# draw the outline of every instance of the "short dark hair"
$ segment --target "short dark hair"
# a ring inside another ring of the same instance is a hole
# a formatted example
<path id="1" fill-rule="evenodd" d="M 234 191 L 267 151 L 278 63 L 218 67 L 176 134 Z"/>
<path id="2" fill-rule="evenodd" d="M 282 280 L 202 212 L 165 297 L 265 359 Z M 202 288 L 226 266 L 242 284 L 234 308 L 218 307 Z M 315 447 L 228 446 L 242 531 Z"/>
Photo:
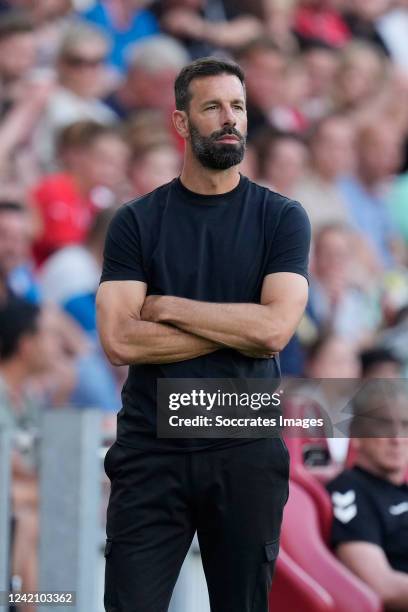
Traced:
<path id="1" fill-rule="evenodd" d="M 213 57 L 204 57 L 194 61 L 182 68 L 175 82 L 175 98 L 177 110 L 187 110 L 192 96 L 189 88 L 190 84 L 194 79 L 225 74 L 233 75 L 238 77 L 244 87 L 245 81 L 244 73 L 240 66 L 234 62 L 223 60 Z"/>
<path id="2" fill-rule="evenodd" d="M 11 358 L 17 353 L 19 343 L 22 337 L 27 335 L 36 333 L 38 330 L 38 321 L 40 313 L 40 307 L 19 297 L 12 297 L 0 305 L 0 360 L 6 360 Z"/>
<path id="3" fill-rule="evenodd" d="M 234 57 L 239 61 L 246 59 L 259 52 L 270 52 L 276 55 L 285 56 L 278 44 L 271 38 L 267 36 L 261 36 L 251 40 L 240 47 L 235 51 Z"/>
<path id="4" fill-rule="evenodd" d="M 92 146 L 98 138 L 108 135 L 114 135 L 122 139 L 122 134 L 119 127 L 114 124 L 105 125 L 92 120 L 84 119 L 72 123 L 61 129 L 57 136 L 57 142 L 56 146 L 59 154 L 68 148 L 88 148 Z"/>
<path id="5" fill-rule="evenodd" d="M 13 9 L 0 15 L 0 42 L 11 36 L 17 34 L 21 34 L 34 32 L 34 25 L 32 20 L 28 14 L 21 10 L 15 10 Z"/>
<path id="6" fill-rule="evenodd" d="M 394 364 L 402 369 L 403 364 L 402 360 L 390 349 L 385 347 L 380 346 L 364 350 L 360 354 L 360 359 L 362 367 L 362 374 L 364 377 L 371 368 L 383 363 L 390 363 Z"/>
<path id="7" fill-rule="evenodd" d="M 21 214 L 26 212 L 26 207 L 21 203 L 16 201 L 8 200 L 1 200 L 0 198 L 0 214 L 6 212 L 14 212 L 21 213 Z"/>

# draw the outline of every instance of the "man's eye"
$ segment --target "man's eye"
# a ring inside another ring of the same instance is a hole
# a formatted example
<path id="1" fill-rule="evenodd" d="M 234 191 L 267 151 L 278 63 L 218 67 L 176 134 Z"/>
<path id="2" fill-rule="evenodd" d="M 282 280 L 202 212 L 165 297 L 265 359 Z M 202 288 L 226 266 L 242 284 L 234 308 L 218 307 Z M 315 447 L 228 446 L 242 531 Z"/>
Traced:
<path id="1" fill-rule="evenodd" d="M 244 110 L 243 106 L 239 105 L 234 105 L 234 108 L 242 111 Z"/>

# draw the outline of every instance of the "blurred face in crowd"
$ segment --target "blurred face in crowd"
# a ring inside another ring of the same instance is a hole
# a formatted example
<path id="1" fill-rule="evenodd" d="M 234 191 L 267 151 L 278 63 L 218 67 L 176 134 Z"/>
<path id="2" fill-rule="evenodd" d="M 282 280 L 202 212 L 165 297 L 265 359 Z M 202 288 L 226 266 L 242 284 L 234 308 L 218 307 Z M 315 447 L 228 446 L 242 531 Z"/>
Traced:
<path id="1" fill-rule="evenodd" d="M 352 50 L 340 63 L 336 76 L 336 98 L 340 107 L 353 108 L 361 104 L 374 95 L 378 93 L 379 84 L 384 81 L 384 73 L 383 60 L 377 51 L 369 47 L 361 46 Z"/>
<path id="2" fill-rule="evenodd" d="M 166 67 L 160 70 L 154 71 L 148 71 L 141 68 L 130 68 L 128 75 L 128 81 L 137 98 L 137 103 L 140 108 L 158 109 L 163 111 L 167 115 L 174 110 L 174 82 L 179 72 L 173 68 Z"/>
<path id="3" fill-rule="evenodd" d="M 63 85 L 78 95 L 85 98 L 98 96 L 101 92 L 104 84 L 105 70 L 105 62 L 107 51 L 106 43 L 102 39 L 90 37 L 88 40 L 83 40 L 74 47 L 65 51 L 59 61 L 59 70 L 60 80 Z"/>
<path id="4" fill-rule="evenodd" d="M 29 234 L 29 224 L 27 214 L 23 211 L 0 211 L 0 275 L 4 280 L 9 275 L 11 271 L 24 262 L 28 256 L 30 243 Z"/>
<path id="5" fill-rule="evenodd" d="M 366 425 L 373 431 L 369 434 L 373 437 L 353 437 L 353 444 L 357 451 L 356 463 L 382 477 L 397 482 L 402 482 L 408 467 L 408 404 L 407 397 L 401 394 L 390 401 L 386 401 L 380 408 L 370 409 L 371 420 Z M 388 437 L 378 437 L 386 433 Z M 362 422 L 363 431 L 366 423 Z"/>
<path id="6" fill-rule="evenodd" d="M 129 173 L 129 178 L 133 188 L 138 195 L 143 195 L 148 193 L 160 186 L 169 182 L 179 174 L 181 169 L 181 159 L 177 149 L 170 145 L 157 145 L 151 147 L 148 151 L 134 159 L 130 166 Z"/>
<path id="7" fill-rule="evenodd" d="M 193 10 L 195 11 L 204 8 L 206 0 L 166 0 L 166 8 L 170 9 L 177 8 L 183 8 Z"/>
<path id="8" fill-rule="evenodd" d="M 335 179 L 342 174 L 346 174 L 352 171 L 355 165 L 354 130 L 350 121 L 344 118 L 333 117 L 325 120 L 318 127 L 311 143 L 311 152 L 314 169 L 326 180 L 331 181 Z"/>
<path id="9" fill-rule="evenodd" d="M 369 369 L 365 374 L 365 378 L 380 379 L 394 378 L 398 378 L 403 376 L 402 368 L 400 364 L 394 361 L 385 361 L 384 361 L 371 365 Z"/>
<path id="10" fill-rule="evenodd" d="M 97 186 L 104 186 L 114 189 L 126 180 L 126 172 L 129 155 L 128 147 L 119 136 L 112 134 L 106 134 L 98 137 L 87 147 L 78 153 L 76 157 L 74 171 L 86 187 L 91 188 Z"/>
<path id="11" fill-rule="evenodd" d="M 37 49 L 36 46 L 35 36 L 33 32 L 23 32 L 10 35 L 0 41 L 0 75 L 3 79 L 12 81 L 22 78 L 35 66 Z"/>
<path id="12" fill-rule="evenodd" d="M 328 4 L 328 0 L 299 0 L 301 5 L 306 7 L 321 8 Z"/>
<path id="13" fill-rule="evenodd" d="M 290 193 L 302 176 L 305 170 L 307 158 L 307 150 L 305 145 L 300 141 L 295 138 L 286 137 L 282 137 L 271 143 L 267 156 L 267 160 L 265 165 L 266 173 L 265 177 L 268 181 L 276 190 L 285 195 L 289 195 Z"/>
<path id="14" fill-rule="evenodd" d="M 358 160 L 359 172 L 361 176 L 368 184 L 383 180 L 389 178 L 393 173 L 397 172 L 402 161 L 402 142 L 401 137 L 395 126 L 379 117 L 377 122 L 372 124 L 361 130 L 358 141 Z"/>
<path id="15" fill-rule="evenodd" d="M 392 0 L 355 0 L 349 5 L 353 13 L 358 16 L 362 19 L 369 21 L 373 21 L 382 15 L 390 8 L 392 4 Z"/>
<path id="16" fill-rule="evenodd" d="M 307 367 L 308 375 L 313 378 L 358 378 L 360 374 L 360 364 L 355 350 L 349 341 L 336 336 L 332 336 L 323 344 L 317 354 L 309 362 Z"/>
<path id="17" fill-rule="evenodd" d="M 284 98 L 284 102 L 290 106 L 301 108 L 308 96 L 310 86 L 308 76 L 305 70 L 303 63 L 299 61 L 288 66 L 285 75 Z"/>
<path id="18" fill-rule="evenodd" d="M 352 262 L 351 236 L 347 231 L 342 229 L 323 229 L 316 237 L 314 253 L 314 273 L 320 282 L 336 282 L 346 285 L 347 283 Z"/>
<path id="19" fill-rule="evenodd" d="M 245 72 L 246 88 L 248 99 L 254 106 L 265 112 L 269 111 L 275 106 L 281 102 L 284 91 L 285 75 L 285 61 L 281 53 L 272 49 L 255 49 L 246 57 L 242 59 L 241 63 Z"/>
<path id="20" fill-rule="evenodd" d="M 52 366 L 54 359 L 59 357 L 58 332 L 52 319 L 49 315 L 46 309 L 42 308 L 37 320 L 37 329 L 33 333 L 24 335 L 21 339 L 19 345 L 19 356 L 24 362 L 27 371 L 31 375 L 40 374 L 46 371 Z"/>
<path id="21" fill-rule="evenodd" d="M 189 85 L 191 97 L 187 111 L 175 111 L 174 117 L 176 128 L 182 136 L 186 138 L 187 145 L 196 159 L 205 167 L 215 170 L 224 170 L 240 163 L 244 157 L 247 131 L 247 119 L 244 87 L 237 76 L 229 74 L 220 75 L 196 78 Z"/>
<path id="22" fill-rule="evenodd" d="M 312 97 L 329 95 L 332 89 L 333 84 L 338 63 L 338 58 L 336 52 L 326 49 L 315 48 L 304 54 L 304 65 L 309 78 L 309 92 Z"/>
<path id="23" fill-rule="evenodd" d="M 64 15 L 72 9 L 72 0 L 31 0 L 32 8 L 34 10 L 36 18 L 41 21 L 47 19 L 53 19 Z"/>

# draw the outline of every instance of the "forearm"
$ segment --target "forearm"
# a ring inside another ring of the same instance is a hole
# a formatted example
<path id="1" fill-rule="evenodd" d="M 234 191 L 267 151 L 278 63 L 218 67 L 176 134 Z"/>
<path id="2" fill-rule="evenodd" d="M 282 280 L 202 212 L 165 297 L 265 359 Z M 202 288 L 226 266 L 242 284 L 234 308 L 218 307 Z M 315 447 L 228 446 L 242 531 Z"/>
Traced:
<path id="1" fill-rule="evenodd" d="M 133 320 L 128 324 L 114 344 L 114 350 L 110 357 L 111 362 L 115 365 L 150 364 L 173 363 L 195 358 L 218 350 L 220 346 L 212 341 L 186 332 L 169 325 L 137 320 Z"/>
<path id="2" fill-rule="evenodd" d="M 239 47 L 261 35 L 263 26 L 256 17 L 248 16 L 243 16 L 237 18 L 230 22 L 219 22 L 221 23 L 207 22 L 203 22 L 203 39 L 215 45 L 220 45 L 233 48 Z"/>
<path id="3" fill-rule="evenodd" d="M 187 332 L 197 335 L 227 347 L 246 352 L 272 353 L 281 350 L 278 326 L 274 321 L 268 306 L 250 303 L 210 303 L 167 296 L 163 296 L 159 311 L 159 322 L 167 323 Z"/>
<path id="4" fill-rule="evenodd" d="M 408 611 L 408 577 L 405 573 L 397 571 L 391 571 L 388 579 L 384 588 L 385 593 L 380 593 L 386 610 L 395 612 Z"/>

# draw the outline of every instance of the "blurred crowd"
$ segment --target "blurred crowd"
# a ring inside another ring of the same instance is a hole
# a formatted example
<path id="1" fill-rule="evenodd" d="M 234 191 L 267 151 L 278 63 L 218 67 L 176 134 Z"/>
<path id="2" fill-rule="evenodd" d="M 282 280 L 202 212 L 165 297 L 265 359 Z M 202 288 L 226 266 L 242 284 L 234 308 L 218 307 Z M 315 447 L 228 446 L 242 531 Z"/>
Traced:
<path id="1" fill-rule="evenodd" d="M 309 306 L 298 331 L 281 356 L 282 373 L 320 378 L 362 376 L 370 366 L 378 377 L 407 375 L 408 365 L 408 0 L 0 0 L 0 405 L 20 429 L 35 431 L 33 406 L 99 407 L 113 417 L 120 407 L 120 390 L 127 372 L 122 368 L 113 369 L 104 357 L 96 335 L 95 296 L 99 281 L 106 228 L 116 208 L 126 201 L 142 195 L 179 175 L 184 147 L 171 125 L 174 78 L 185 64 L 199 56 L 214 55 L 235 60 L 245 69 L 249 128 L 247 152 L 240 171 L 248 177 L 304 204 L 313 226 Z M 36 461 L 21 440 L 21 478 L 29 478 Z M 27 576 L 34 568 L 23 554 Z M 36 504 L 35 495 L 24 504 Z"/>

